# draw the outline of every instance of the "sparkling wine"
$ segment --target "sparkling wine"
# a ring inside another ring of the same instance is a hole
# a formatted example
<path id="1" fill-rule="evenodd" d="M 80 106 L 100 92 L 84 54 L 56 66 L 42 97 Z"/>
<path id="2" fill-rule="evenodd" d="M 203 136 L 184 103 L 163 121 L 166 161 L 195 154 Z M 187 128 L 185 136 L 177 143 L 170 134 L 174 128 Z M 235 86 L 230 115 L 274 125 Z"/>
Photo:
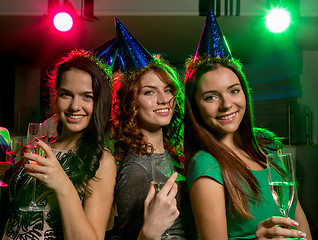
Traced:
<path id="1" fill-rule="evenodd" d="M 154 183 L 155 189 L 156 189 L 156 193 L 158 193 L 162 188 L 165 184 L 165 182 L 160 182 L 158 183 Z"/>
<path id="2" fill-rule="evenodd" d="M 44 154 L 44 150 L 38 146 L 36 145 L 27 145 L 27 151 L 25 152 L 35 154 L 42 156 L 46 155 Z"/>
<path id="3" fill-rule="evenodd" d="M 277 205 L 284 216 L 287 216 L 290 208 L 293 201 L 294 195 L 294 182 L 273 182 L 269 183 L 273 197 Z"/>
<path id="4" fill-rule="evenodd" d="M 36 154 L 41 156 L 45 156 L 45 154 L 43 150 L 43 149 L 36 145 L 27 145 L 27 149 L 26 152 L 29 153 Z M 39 165 L 39 163 L 30 159 L 28 159 L 29 164 L 34 165 Z"/>

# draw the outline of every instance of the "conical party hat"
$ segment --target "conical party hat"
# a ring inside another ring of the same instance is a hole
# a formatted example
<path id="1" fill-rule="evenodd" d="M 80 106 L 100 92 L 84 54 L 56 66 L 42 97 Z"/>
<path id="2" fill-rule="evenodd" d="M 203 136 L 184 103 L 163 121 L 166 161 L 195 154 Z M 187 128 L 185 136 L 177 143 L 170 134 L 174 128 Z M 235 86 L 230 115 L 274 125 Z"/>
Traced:
<path id="1" fill-rule="evenodd" d="M 113 39 L 90 50 L 92 52 L 96 54 L 97 58 L 101 59 L 105 63 L 113 69 L 117 55 L 118 51 L 118 43 L 116 38 L 113 38 Z"/>
<path id="2" fill-rule="evenodd" d="M 115 19 L 115 23 L 117 35 L 119 54 L 120 65 L 122 72 L 126 72 L 130 70 L 135 70 L 139 68 L 142 68 L 148 65 L 153 59 L 152 55 L 145 49 L 142 45 L 124 26 L 116 17 Z"/>
<path id="3" fill-rule="evenodd" d="M 223 35 L 216 18 L 211 7 L 210 6 L 209 11 L 202 32 L 200 40 L 197 49 L 194 59 L 195 60 L 196 60 L 198 56 L 205 57 L 212 57 L 227 58 L 231 59 L 232 57 L 230 50 L 228 46 L 225 38 Z"/>

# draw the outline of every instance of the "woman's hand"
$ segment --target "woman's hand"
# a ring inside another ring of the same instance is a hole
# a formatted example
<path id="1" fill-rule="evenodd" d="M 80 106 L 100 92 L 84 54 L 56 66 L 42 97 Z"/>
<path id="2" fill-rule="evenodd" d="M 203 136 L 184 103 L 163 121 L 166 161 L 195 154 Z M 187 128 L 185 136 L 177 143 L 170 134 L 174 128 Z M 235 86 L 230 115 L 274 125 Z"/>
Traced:
<path id="1" fill-rule="evenodd" d="M 10 162 L 0 162 L 0 175 L 1 177 L 4 173 L 5 174 L 6 171 L 12 166 L 14 165 Z"/>
<path id="2" fill-rule="evenodd" d="M 174 173 L 167 181 L 160 191 L 155 195 L 155 188 L 152 182 L 144 203 L 144 223 L 140 234 L 138 239 L 160 239 L 163 233 L 172 225 L 179 215 L 179 211 L 178 211 L 175 197 L 177 193 L 178 189 L 177 185 L 175 181 L 177 177 L 177 173 Z"/>
<path id="3" fill-rule="evenodd" d="M 306 235 L 306 234 L 302 232 L 297 230 L 292 230 L 288 228 L 292 227 L 296 227 L 300 224 L 299 223 L 289 218 L 279 217 L 273 217 L 258 223 L 257 228 L 257 230 L 255 234 L 256 235 L 256 239 L 260 240 L 269 239 L 280 239 L 285 237 L 288 238 L 294 238 L 305 239 Z"/>
<path id="4" fill-rule="evenodd" d="M 39 140 L 35 143 L 45 151 L 46 157 L 43 157 L 39 155 L 28 153 L 24 153 L 23 157 L 33 161 L 37 162 L 37 164 L 24 164 L 24 168 L 28 170 L 27 174 L 38 179 L 48 186 L 48 187 L 52 189 L 57 193 L 62 190 L 62 188 L 65 184 L 65 182 L 70 181 L 68 177 L 64 171 L 62 167 L 51 150 L 50 146 Z"/>

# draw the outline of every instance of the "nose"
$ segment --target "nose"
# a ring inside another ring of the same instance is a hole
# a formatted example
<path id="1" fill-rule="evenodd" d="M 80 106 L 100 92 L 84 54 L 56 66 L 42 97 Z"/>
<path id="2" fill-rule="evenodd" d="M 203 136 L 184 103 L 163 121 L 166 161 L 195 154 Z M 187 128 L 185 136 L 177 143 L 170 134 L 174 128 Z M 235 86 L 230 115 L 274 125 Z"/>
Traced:
<path id="1" fill-rule="evenodd" d="M 225 112 L 231 108 L 232 107 L 232 103 L 230 97 L 228 96 L 224 96 L 221 98 L 221 102 L 219 108 L 219 109 L 221 112 Z"/>
<path id="2" fill-rule="evenodd" d="M 172 97 L 167 95 L 169 94 L 163 93 L 158 93 L 158 95 L 157 100 L 158 104 L 162 104 L 163 105 L 168 104 L 171 98 Z"/>
<path id="3" fill-rule="evenodd" d="M 74 97 L 70 103 L 69 108 L 73 111 L 75 112 L 76 111 L 80 110 L 80 99 L 78 97 Z"/>

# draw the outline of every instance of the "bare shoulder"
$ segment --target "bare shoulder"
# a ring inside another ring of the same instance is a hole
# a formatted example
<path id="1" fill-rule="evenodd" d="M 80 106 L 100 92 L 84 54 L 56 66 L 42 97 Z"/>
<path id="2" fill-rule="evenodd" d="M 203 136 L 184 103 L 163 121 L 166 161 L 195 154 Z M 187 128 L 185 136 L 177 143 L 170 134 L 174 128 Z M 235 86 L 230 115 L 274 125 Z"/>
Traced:
<path id="1" fill-rule="evenodd" d="M 99 177 L 105 177 L 105 174 L 110 175 L 116 175 L 117 169 L 117 167 L 115 159 L 111 153 L 108 149 L 103 150 L 103 154 L 100 160 L 100 166 L 96 174 L 98 178 Z"/>

